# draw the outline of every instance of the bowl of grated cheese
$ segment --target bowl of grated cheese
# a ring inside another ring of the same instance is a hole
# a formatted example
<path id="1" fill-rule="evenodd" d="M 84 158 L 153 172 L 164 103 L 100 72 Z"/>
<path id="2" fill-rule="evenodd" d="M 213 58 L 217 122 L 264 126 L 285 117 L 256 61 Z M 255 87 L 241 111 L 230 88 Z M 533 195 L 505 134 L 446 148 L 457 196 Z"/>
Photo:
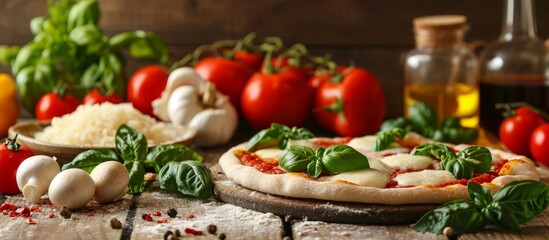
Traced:
<path id="1" fill-rule="evenodd" d="M 17 133 L 19 141 L 32 149 L 37 153 L 57 157 L 60 165 L 71 161 L 77 154 L 90 149 L 107 148 L 114 149 L 114 140 L 116 131 L 121 124 L 125 124 L 144 134 L 147 139 L 149 148 L 159 145 L 176 143 L 187 145 L 191 144 L 196 132 L 192 129 L 163 122 L 159 122 L 155 119 L 140 112 L 128 103 L 120 104 L 105 103 L 101 104 L 79 106 L 75 112 L 59 117 L 54 118 L 50 121 L 39 121 L 33 120 L 20 122 L 11 127 L 8 135 L 13 138 Z"/>

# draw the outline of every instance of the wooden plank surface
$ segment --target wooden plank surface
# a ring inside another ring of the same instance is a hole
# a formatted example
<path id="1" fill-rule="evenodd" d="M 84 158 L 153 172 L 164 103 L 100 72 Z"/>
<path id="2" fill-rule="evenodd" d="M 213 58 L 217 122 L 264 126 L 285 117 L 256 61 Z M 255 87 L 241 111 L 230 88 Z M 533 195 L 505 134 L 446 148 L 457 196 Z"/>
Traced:
<path id="1" fill-rule="evenodd" d="M 112 229 L 110 225 L 110 219 L 115 218 L 124 223 L 131 200 L 131 196 L 127 195 L 120 201 L 114 204 L 104 205 L 96 203 L 91 203 L 82 209 L 73 212 L 71 218 L 67 219 L 61 217 L 59 210 L 54 207 L 47 201 L 43 203 L 34 205 L 29 203 L 23 199 L 21 195 L 6 198 L 5 203 L 9 203 L 17 206 L 40 207 L 40 211 L 30 213 L 30 218 L 37 222 L 34 224 L 27 224 L 27 217 L 18 217 L 12 218 L 5 214 L 0 215 L 0 239 L 120 239 L 122 233 L 122 229 Z M 50 219 L 50 214 L 55 215 Z"/>
<path id="2" fill-rule="evenodd" d="M 426 239 L 447 239 L 445 236 L 429 233 L 421 233 L 411 230 L 411 225 L 390 226 L 372 225 L 363 225 L 341 224 L 312 221 L 297 221 L 292 224 L 292 234 L 294 240 L 325 239 Z M 476 233 L 460 235 L 457 239 L 470 240 L 487 240 L 500 239 L 505 240 L 518 239 L 539 240 L 546 239 L 549 234 L 549 211 L 547 210 L 535 218 L 530 222 L 522 226 L 522 231 L 519 233 L 509 233 L 492 230 L 487 230 Z"/>
<path id="3" fill-rule="evenodd" d="M 199 239 L 217 239 L 222 233 L 229 239 L 262 239 L 271 240 L 282 239 L 284 234 L 282 219 L 271 213 L 260 213 L 229 204 L 224 204 L 212 199 L 206 201 L 186 199 L 176 195 L 159 191 L 155 186 L 141 195 L 139 201 L 137 215 L 134 222 L 134 226 L 132 234 L 132 239 L 159 239 L 168 231 L 174 232 L 178 230 L 186 237 L 193 237 Z M 154 221 L 145 221 L 140 217 L 144 214 L 153 213 L 157 211 L 163 214 L 162 216 L 154 217 Z M 186 228 L 194 229 L 203 233 L 197 236 L 183 233 Z M 167 209 L 172 208 L 177 210 L 178 215 L 174 218 L 167 217 Z M 215 225 L 217 229 L 216 234 L 208 233 L 207 229 L 209 225 Z M 168 219 L 167 223 L 159 223 L 154 222 L 161 219 Z"/>

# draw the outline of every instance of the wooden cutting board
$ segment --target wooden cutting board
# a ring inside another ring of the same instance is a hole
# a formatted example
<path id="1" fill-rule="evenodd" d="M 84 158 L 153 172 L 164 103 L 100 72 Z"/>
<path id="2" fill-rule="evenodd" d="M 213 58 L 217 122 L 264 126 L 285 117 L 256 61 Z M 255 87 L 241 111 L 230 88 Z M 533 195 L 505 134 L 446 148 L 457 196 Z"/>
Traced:
<path id="1" fill-rule="evenodd" d="M 225 202 L 261 212 L 268 212 L 283 216 L 289 216 L 297 218 L 303 218 L 309 220 L 343 223 L 372 224 L 394 225 L 401 224 L 410 224 L 414 223 L 422 216 L 429 211 L 439 206 L 430 204 L 400 205 L 390 205 L 368 204 L 342 202 L 308 199 L 299 199 L 267 194 L 246 188 L 227 178 L 223 173 L 219 165 L 212 166 L 212 174 L 215 186 L 214 191 L 217 198 Z"/>

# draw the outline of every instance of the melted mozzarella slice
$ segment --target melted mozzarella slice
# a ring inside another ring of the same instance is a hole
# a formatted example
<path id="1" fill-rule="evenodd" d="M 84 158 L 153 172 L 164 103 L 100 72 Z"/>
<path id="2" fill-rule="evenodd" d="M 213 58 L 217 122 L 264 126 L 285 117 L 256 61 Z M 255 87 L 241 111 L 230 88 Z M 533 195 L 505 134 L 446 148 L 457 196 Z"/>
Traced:
<path id="1" fill-rule="evenodd" d="M 409 154 L 404 154 L 400 153 L 395 155 L 384 157 L 381 161 L 391 167 L 396 168 L 403 170 L 411 169 L 416 170 L 422 170 L 427 168 L 433 164 L 434 160 L 429 157 Z"/>
<path id="2" fill-rule="evenodd" d="M 256 151 L 255 153 L 261 158 L 273 158 L 278 159 L 279 155 L 281 154 L 283 150 L 276 148 L 267 148 L 265 149 L 261 149 Z"/>
<path id="3" fill-rule="evenodd" d="M 377 137 L 378 136 L 369 135 L 361 137 L 354 138 L 346 144 L 354 148 L 365 155 L 369 158 L 380 158 L 387 154 L 407 153 L 409 152 L 408 148 L 403 147 L 396 143 L 392 143 L 387 149 L 377 152 L 373 151 L 373 147 L 376 141 Z"/>
<path id="4" fill-rule="evenodd" d="M 362 186 L 374 187 L 379 188 L 384 188 L 390 180 L 390 175 L 387 173 L 374 168 L 364 169 L 353 171 L 341 173 L 330 177 L 330 180 L 335 181 L 343 181 L 351 183 Z"/>
<path id="5" fill-rule="evenodd" d="M 370 168 L 379 170 L 380 171 L 389 174 L 391 174 L 393 170 L 391 167 L 381 161 L 375 159 L 370 158 L 368 159 Z"/>
<path id="6" fill-rule="evenodd" d="M 457 180 L 449 171 L 443 170 L 422 170 L 424 171 L 404 173 L 396 176 L 394 180 L 398 182 L 398 186 L 410 186 L 433 185 L 437 185 Z"/>

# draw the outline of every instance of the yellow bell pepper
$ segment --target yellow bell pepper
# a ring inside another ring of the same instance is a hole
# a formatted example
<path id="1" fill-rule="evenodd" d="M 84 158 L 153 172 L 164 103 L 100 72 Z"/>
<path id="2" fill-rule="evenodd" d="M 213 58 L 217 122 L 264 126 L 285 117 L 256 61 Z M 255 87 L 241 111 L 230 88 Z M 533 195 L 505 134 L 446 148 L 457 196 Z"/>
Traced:
<path id="1" fill-rule="evenodd" d="M 19 108 L 18 103 L 16 97 L 16 88 L 14 80 L 10 75 L 6 74 L 0 74 L 0 137 L 6 137 L 8 132 L 9 127 L 13 125 L 16 121 L 19 115 Z"/>

